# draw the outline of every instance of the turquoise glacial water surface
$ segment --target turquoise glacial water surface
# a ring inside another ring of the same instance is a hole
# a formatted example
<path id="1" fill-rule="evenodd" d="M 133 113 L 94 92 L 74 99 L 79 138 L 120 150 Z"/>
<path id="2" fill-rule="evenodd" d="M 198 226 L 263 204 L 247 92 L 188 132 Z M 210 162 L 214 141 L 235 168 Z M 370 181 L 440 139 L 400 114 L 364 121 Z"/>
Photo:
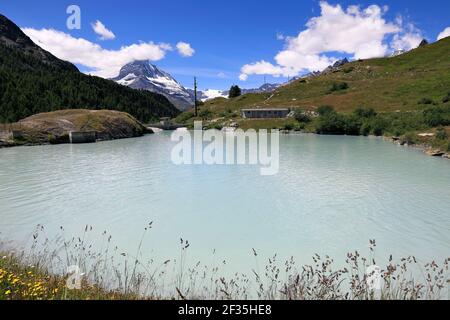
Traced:
<path id="1" fill-rule="evenodd" d="M 64 225 L 66 236 L 81 236 L 86 225 L 93 226 L 93 234 L 98 234 L 98 244 L 103 230 L 113 235 L 114 242 L 124 252 L 135 252 L 145 226 L 152 220 L 155 224 L 143 243 L 143 256 L 160 261 L 180 257 L 180 238 L 187 239 L 191 244 L 187 258 L 191 262 L 200 261 L 206 265 L 213 259 L 226 261 L 229 271 L 249 272 L 258 263 L 253 256 L 252 248 L 256 249 L 262 264 L 276 252 L 281 260 L 294 255 L 298 263 L 309 263 L 314 252 L 344 260 L 347 252 L 357 249 L 368 254 L 368 239 L 377 239 L 376 257 L 387 258 L 390 253 L 396 257 L 414 255 L 421 261 L 450 257 L 450 161 L 429 157 L 417 150 L 398 146 L 375 138 L 302 135 L 280 136 L 280 173 L 274 176 L 261 176 L 257 166 L 176 166 L 169 160 L 173 145 L 167 132 L 141 138 L 84 145 L 70 145 L 23 147 L 0 150 L 0 240 L 25 246 L 37 224 L 43 224 L 49 237 L 57 234 Z"/>

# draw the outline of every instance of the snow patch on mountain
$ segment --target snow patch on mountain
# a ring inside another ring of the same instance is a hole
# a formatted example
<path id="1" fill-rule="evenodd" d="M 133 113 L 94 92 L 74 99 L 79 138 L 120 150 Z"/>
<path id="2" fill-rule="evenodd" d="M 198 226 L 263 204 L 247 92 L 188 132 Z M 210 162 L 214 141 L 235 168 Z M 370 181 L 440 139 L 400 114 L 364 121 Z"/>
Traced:
<path id="1" fill-rule="evenodd" d="M 166 77 L 158 76 L 156 77 L 146 77 L 147 79 L 155 85 L 160 87 L 165 90 L 167 90 L 172 94 L 176 93 L 186 97 L 190 99 L 190 95 L 182 85 L 172 78 Z"/>
<path id="2" fill-rule="evenodd" d="M 131 85 L 136 79 L 138 77 L 134 74 L 132 73 L 128 74 L 128 75 L 121 79 L 116 81 L 118 83 L 122 85 L 127 86 Z"/>
<path id="3" fill-rule="evenodd" d="M 136 61 L 123 66 L 121 69 L 118 77 L 111 79 L 114 81 L 122 85 L 130 87 L 134 89 L 146 90 L 163 95 L 176 106 L 179 110 L 184 111 L 193 106 L 194 102 L 194 96 L 190 91 L 186 89 L 168 73 L 161 70 L 147 61 Z"/>

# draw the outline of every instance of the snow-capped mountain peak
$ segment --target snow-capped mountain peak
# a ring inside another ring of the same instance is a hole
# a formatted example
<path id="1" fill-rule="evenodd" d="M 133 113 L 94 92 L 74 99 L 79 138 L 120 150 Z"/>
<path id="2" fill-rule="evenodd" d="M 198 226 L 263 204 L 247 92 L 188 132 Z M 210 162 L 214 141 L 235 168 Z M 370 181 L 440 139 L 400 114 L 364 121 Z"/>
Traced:
<path id="1" fill-rule="evenodd" d="M 194 96 L 169 74 L 147 61 L 135 61 L 122 67 L 118 76 L 118 77 L 111 79 L 118 83 L 136 89 L 146 90 L 164 95 L 178 108 L 181 110 L 185 110 L 189 108 L 194 104 Z"/>

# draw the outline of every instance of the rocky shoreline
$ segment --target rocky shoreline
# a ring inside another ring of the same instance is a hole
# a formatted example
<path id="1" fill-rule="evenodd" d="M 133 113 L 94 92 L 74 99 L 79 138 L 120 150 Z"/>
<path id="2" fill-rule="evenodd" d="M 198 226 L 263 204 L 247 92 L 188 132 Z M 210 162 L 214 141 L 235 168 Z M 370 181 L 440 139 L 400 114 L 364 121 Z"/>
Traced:
<path id="1" fill-rule="evenodd" d="M 399 137 L 390 137 L 386 136 L 382 139 L 384 140 L 401 146 L 412 147 L 422 151 L 427 155 L 433 157 L 440 157 L 445 159 L 450 160 L 450 152 L 446 152 L 436 148 L 434 148 L 430 145 L 425 143 L 415 144 L 411 144 L 404 140 Z M 281 130 L 280 133 L 289 135 L 302 134 L 317 134 L 315 133 L 311 133 L 302 131 L 288 130 Z M 373 136 L 379 138 L 381 137 Z"/>
<path id="2" fill-rule="evenodd" d="M 104 141 L 140 137 L 146 134 L 154 134 L 153 130 L 146 127 L 139 123 L 136 119 L 125 113 L 114 111 L 68 110 L 36 115 L 22 120 L 17 124 L 25 128 L 24 140 L 18 139 L 5 139 L 5 133 L 0 132 L 0 148 L 20 146 L 29 146 L 70 143 L 68 133 L 70 131 L 76 131 L 72 123 L 66 118 L 73 113 L 81 113 L 82 115 L 91 114 L 97 115 L 103 113 L 103 116 L 110 116 L 108 121 L 100 121 L 101 125 L 106 125 L 100 131 L 98 125 L 95 127 L 86 123 L 82 126 L 85 132 L 95 132 L 96 137 L 96 141 Z M 430 145 L 425 143 L 413 144 L 399 137 L 390 137 L 384 136 L 383 140 L 402 146 L 412 147 L 423 151 L 427 156 L 439 157 L 450 160 L 450 153 L 434 148 Z M 304 134 L 309 132 L 289 130 L 281 130 L 280 134 Z M 31 140 L 26 138 L 26 134 L 33 134 L 39 139 Z M 42 120 L 50 115 L 57 116 L 53 121 Z M 66 117 L 59 115 L 61 113 L 66 115 Z M 123 121 L 123 117 L 127 120 Z"/>
<path id="3" fill-rule="evenodd" d="M 433 157 L 439 157 L 450 160 L 450 153 L 441 150 L 436 148 L 434 148 L 430 145 L 425 143 L 413 144 L 401 139 L 402 138 L 396 137 L 384 137 L 384 141 L 388 141 L 398 145 L 403 146 L 415 148 L 422 151 L 427 155 Z"/>

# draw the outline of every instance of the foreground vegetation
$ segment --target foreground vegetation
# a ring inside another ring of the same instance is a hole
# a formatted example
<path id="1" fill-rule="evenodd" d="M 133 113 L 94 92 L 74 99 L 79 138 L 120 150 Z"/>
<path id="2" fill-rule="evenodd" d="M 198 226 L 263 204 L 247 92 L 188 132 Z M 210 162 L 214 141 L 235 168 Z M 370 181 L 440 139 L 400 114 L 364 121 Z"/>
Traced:
<path id="1" fill-rule="evenodd" d="M 45 269 L 39 268 L 25 263 L 19 258 L 13 255 L 4 254 L 0 259 L 0 300 L 114 300 L 137 299 L 138 297 L 132 294 L 124 294 L 119 292 L 107 291 L 97 286 L 83 281 L 81 290 L 69 289 L 67 286 L 67 277 L 59 276 L 48 273 Z"/>
<path id="2" fill-rule="evenodd" d="M 150 223 L 145 230 L 135 255 L 120 252 L 112 243 L 112 237 L 104 231 L 102 238 L 100 251 L 95 251 L 93 242 L 88 241 L 92 227 L 86 226 L 85 232 L 81 238 L 65 239 L 63 228 L 61 235 L 51 241 L 47 238 L 39 240 L 41 236 L 45 236 L 44 228 L 39 226 L 30 250 L 20 253 L 5 248 L 0 258 L 0 299 L 15 300 L 21 299 L 42 300 L 54 299 L 61 300 L 173 299 L 215 299 L 220 300 L 251 299 L 255 298 L 269 300 L 369 300 L 373 299 L 402 300 L 449 299 L 450 285 L 449 267 L 450 257 L 441 264 L 433 262 L 422 265 L 413 256 L 396 261 L 391 255 L 385 268 L 381 268 L 381 290 L 372 290 L 370 279 L 375 275 L 366 271 L 376 264 L 373 254 L 377 243 L 371 239 L 369 247 L 369 255 L 366 259 L 359 252 L 347 253 L 345 266 L 339 269 L 330 257 L 314 256 L 310 265 L 297 266 L 293 258 L 280 263 L 276 255 L 268 260 L 263 270 L 256 268 L 249 274 L 237 273 L 230 277 L 221 275 L 221 266 L 227 262 L 215 265 L 202 266 L 200 262 L 192 266 L 187 265 L 188 241 L 180 240 L 180 258 L 159 263 L 152 260 L 147 262 L 142 261 L 143 242 L 146 234 L 151 228 Z M 79 289 L 67 289 L 67 266 L 78 265 L 85 273 Z M 259 254 L 253 249 L 252 254 L 258 266 Z"/>

